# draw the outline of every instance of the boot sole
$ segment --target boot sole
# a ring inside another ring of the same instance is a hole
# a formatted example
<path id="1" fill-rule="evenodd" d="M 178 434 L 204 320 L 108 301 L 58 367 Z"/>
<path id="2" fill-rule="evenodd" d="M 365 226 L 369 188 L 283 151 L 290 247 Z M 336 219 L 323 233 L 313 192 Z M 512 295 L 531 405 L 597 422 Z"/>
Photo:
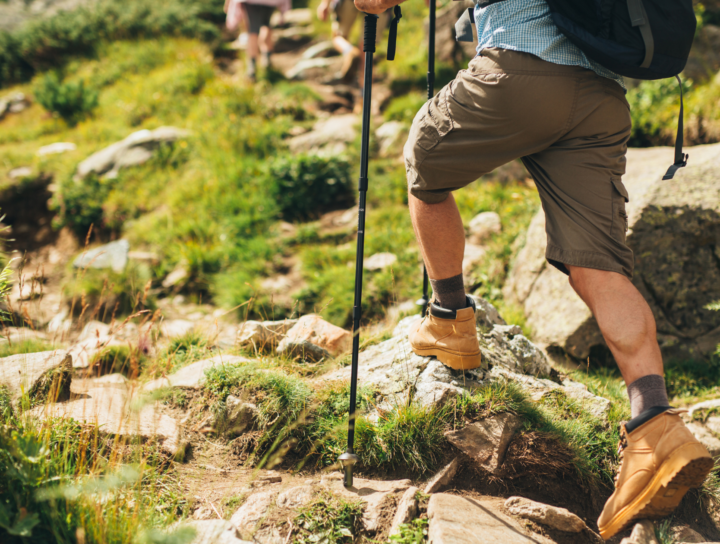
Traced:
<path id="1" fill-rule="evenodd" d="M 482 360 L 480 352 L 473 354 L 461 354 L 436 348 L 416 348 L 411 345 L 413 352 L 420 356 L 434 356 L 443 364 L 455 370 L 468 370 L 477 368 L 481 366 Z"/>
<path id="2" fill-rule="evenodd" d="M 628 505 L 611 519 L 607 526 L 598 528 L 603 539 L 608 540 L 622 530 L 635 519 L 655 519 L 667 516 L 676 508 L 689 489 L 702 486 L 706 478 L 714 466 L 714 460 L 708 454 L 704 446 L 695 443 L 682 446 L 672 453 L 660 467 L 651 481 L 639 495 Z"/>

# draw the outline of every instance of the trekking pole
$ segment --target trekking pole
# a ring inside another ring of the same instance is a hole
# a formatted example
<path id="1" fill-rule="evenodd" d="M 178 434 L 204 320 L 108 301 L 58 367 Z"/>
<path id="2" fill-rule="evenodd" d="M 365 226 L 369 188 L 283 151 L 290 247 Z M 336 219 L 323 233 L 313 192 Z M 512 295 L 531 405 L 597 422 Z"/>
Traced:
<path id="1" fill-rule="evenodd" d="M 353 336 L 348 433 L 348 444 L 346 452 L 338 458 L 344 469 L 344 487 L 353 487 L 353 467 L 359 458 L 354 452 L 354 439 L 358 367 L 359 361 L 359 335 L 361 312 L 366 202 L 366 195 L 368 187 L 369 139 L 370 129 L 373 61 L 376 39 L 377 15 L 366 14 L 364 28 L 364 41 L 363 50 L 365 54 L 361 148 L 361 156 L 359 186 L 358 221 L 355 281 L 355 294 L 353 312 Z M 387 53 L 388 60 L 394 60 L 397 30 L 397 24 L 402 16 L 400 6 L 395 6 L 393 19 L 390 26 Z"/>
<path id="2" fill-rule="evenodd" d="M 435 67 L 435 52 L 436 6 L 436 0 L 429 0 L 429 22 L 428 45 L 428 59 L 427 82 L 427 100 L 433 99 L 434 93 Z M 421 313 L 422 317 L 426 317 L 429 300 L 429 279 L 426 265 L 423 262 L 423 293 L 422 298 L 415 303 L 421 307 Z"/>

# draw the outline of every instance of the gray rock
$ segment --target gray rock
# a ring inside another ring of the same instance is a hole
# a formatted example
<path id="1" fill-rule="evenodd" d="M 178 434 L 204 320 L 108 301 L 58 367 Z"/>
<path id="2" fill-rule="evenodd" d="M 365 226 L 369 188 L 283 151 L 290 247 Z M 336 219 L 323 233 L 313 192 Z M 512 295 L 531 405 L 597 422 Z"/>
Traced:
<path id="1" fill-rule="evenodd" d="M 182 525 L 191 527 L 196 531 L 196 535 L 191 544 L 250 544 L 250 541 L 246 541 L 241 539 L 237 528 L 231 522 L 219 519 L 210 519 L 206 520 L 198 520 L 188 522 Z"/>
<path id="2" fill-rule="evenodd" d="M 315 59 L 313 58 L 332 56 L 336 54 L 336 51 L 332 42 L 328 40 L 326 41 L 322 41 L 317 43 L 305 50 L 301 56 L 301 59 L 305 60 L 308 59 Z"/>
<path id="3" fill-rule="evenodd" d="M 311 58 L 307 59 L 303 59 L 299 61 L 289 70 L 285 73 L 285 77 L 290 80 L 302 80 L 307 79 L 311 72 L 315 71 L 315 69 L 324 69 L 333 64 L 334 60 L 327 58 Z"/>
<path id="4" fill-rule="evenodd" d="M 147 161 L 151 157 L 154 150 L 163 143 L 168 143 L 189 135 L 189 131 L 173 127 L 161 127 L 152 131 L 145 129 L 133 133 L 126 138 L 107 147 L 93 154 L 78 165 L 76 176 L 76 180 L 81 180 L 92 173 L 109 177 L 116 177 L 121 168 L 138 165 Z"/>
<path id="5" fill-rule="evenodd" d="M 564 532 L 578 533 L 586 529 L 586 525 L 584 521 L 576 515 L 566 509 L 544 504 L 521 497 L 515 496 L 510 498 L 505 502 L 505 506 L 511 514 L 528 519 Z"/>
<path id="6" fill-rule="evenodd" d="M 226 413 L 224 423 L 224 430 L 225 434 L 232 436 L 240 435 L 251 427 L 259 414 L 259 411 L 256 405 L 248 402 L 244 402 L 240 399 L 230 394 L 226 400 Z"/>
<path id="7" fill-rule="evenodd" d="M 160 330 L 163 335 L 169 338 L 174 338 L 182 336 L 192 331 L 195 327 L 195 322 L 185 319 L 174 319 L 172 320 L 163 320 L 160 325 Z"/>
<path id="8" fill-rule="evenodd" d="M 434 475 L 426 485 L 424 492 L 426 494 L 430 494 L 438 492 L 450 484 L 452 480 L 455 476 L 459 467 L 459 459 L 457 456 L 449 463 Z"/>
<path id="9" fill-rule="evenodd" d="M 620 544 L 659 544 L 659 543 L 655 535 L 654 527 L 651 521 L 647 520 L 643 520 L 635 525 L 630 536 L 622 539 Z"/>
<path id="10" fill-rule="evenodd" d="M 277 498 L 276 503 L 278 507 L 287 508 L 298 508 L 308 504 L 311 502 L 315 495 L 315 487 L 312 485 L 301 485 L 286 490 L 280 493 Z"/>
<path id="11" fill-rule="evenodd" d="M 165 414 L 161 414 L 154 404 L 145 404 L 139 403 L 141 407 L 137 410 L 130 408 L 134 401 L 139 400 L 130 384 L 114 381 L 100 383 L 96 382 L 90 383 L 80 398 L 66 402 L 36 407 L 29 412 L 31 416 L 43 419 L 56 417 L 63 418 L 71 418 L 79 422 L 97 425 L 103 432 L 125 436 L 140 436 L 146 438 L 158 438 L 163 449 L 173 455 L 181 453 L 180 429 L 176 421 Z"/>
<path id="12" fill-rule="evenodd" d="M 697 544 L 706 543 L 707 539 L 687 525 L 677 525 L 671 528 L 670 534 L 676 543 L 687 544 L 693 543 Z"/>
<path id="13" fill-rule="evenodd" d="M 706 428 L 717 437 L 720 437 L 720 416 L 712 416 L 708 417 L 705 423 Z"/>
<path id="14" fill-rule="evenodd" d="M 497 473 L 503 463 L 506 451 L 515 432 L 522 424 L 521 418 L 515 414 L 503 413 L 468 425 L 460 430 L 446 432 L 445 436 L 449 442 L 462 451 L 488 472 Z"/>
<path id="15" fill-rule="evenodd" d="M 277 353 L 289 355 L 307 360 L 316 361 L 329 356 L 337 356 L 349 351 L 352 343 L 352 334 L 348 331 L 326 321 L 319 316 L 311 314 L 301 317 L 278 344 Z"/>
<path id="16" fill-rule="evenodd" d="M 720 408 L 720 399 L 713 399 L 701 402 L 696 404 L 689 408 L 688 415 L 691 419 L 694 417 L 695 413 L 700 411 L 711 410 Z"/>
<path id="17" fill-rule="evenodd" d="M 627 173 L 623 181 L 630 195 L 627 211 L 629 224 L 628 243 L 637 257 L 633 282 L 649 303 L 658 325 L 658 336 L 664 356 L 708 356 L 720 342 L 720 313 L 706 309 L 707 302 L 720 299 L 720 267 L 713 248 L 720 243 L 720 184 L 717 180 L 720 169 L 720 143 L 686 149 L 693 159 L 671 181 L 661 179 L 672 156 L 671 149 L 629 149 Z M 533 340 L 542 346 L 560 348 L 575 358 L 585 359 L 593 346 L 604 345 L 598 326 L 587 308 L 570 286 L 565 276 L 544 261 L 545 246 L 544 219 L 540 211 L 532 222 L 526 237 L 526 243 L 515 260 L 504 291 L 507 298 L 524 305 L 528 326 L 534 330 Z"/>
<path id="18" fill-rule="evenodd" d="M 31 390 L 46 372 L 60 367 L 66 358 L 67 352 L 60 350 L 14 355 L 0 359 L 0 385 L 6 386 L 14 399 L 21 396 L 22 392 Z"/>
<path id="19" fill-rule="evenodd" d="M 462 268 L 464 278 L 467 285 L 472 285 L 476 283 L 474 280 L 474 273 L 477 267 L 484 261 L 487 252 L 486 247 L 467 242 L 465 245 Z"/>
<path id="20" fill-rule="evenodd" d="M 408 128 L 406 124 L 400 121 L 387 121 L 378 127 L 375 132 L 375 136 L 378 142 L 380 155 L 387 157 L 395 150 L 399 150 L 404 142 Z"/>
<path id="21" fill-rule="evenodd" d="M 111 268 L 114 272 L 119 273 L 125 269 L 128 261 L 129 241 L 122 239 L 84 252 L 73 261 L 74 268 L 91 268 L 102 269 Z"/>
<path id="22" fill-rule="evenodd" d="M 391 253 L 383 252 L 385 253 L 377 253 L 370 256 L 364 260 L 363 268 L 370 271 L 382 270 L 393 265 L 397 262 L 397 256 Z"/>
<path id="23" fill-rule="evenodd" d="M 8 177 L 14 180 L 22 179 L 24 178 L 28 178 L 32 175 L 33 171 L 31 167 L 27 166 L 22 166 L 13 169 L 8 172 Z"/>
<path id="24" fill-rule="evenodd" d="M 720 456 L 720 440 L 716 437 L 704 426 L 695 422 L 687 423 L 688 428 L 698 441 L 700 441 L 707 449 L 710 454 L 714 457 Z"/>
<path id="25" fill-rule="evenodd" d="M 273 505 L 278 494 L 278 490 L 271 489 L 254 493 L 248 497 L 239 509 L 230 517 L 230 522 L 237 527 L 243 537 L 250 535 L 253 531 L 258 523 L 266 516 Z"/>
<path id="26" fill-rule="evenodd" d="M 402 495 L 398 504 L 395 515 L 392 520 L 388 535 L 389 537 L 398 534 L 400 530 L 400 525 L 409 523 L 411 521 L 417 516 L 418 510 L 418 502 L 416 498 L 416 493 L 419 491 L 417 487 L 411 486 Z"/>
<path id="27" fill-rule="evenodd" d="M 480 213 L 473 218 L 468 225 L 468 241 L 473 244 L 481 244 L 502 230 L 502 225 L 500 216 L 495 212 L 488 211 Z"/>
<path id="28" fill-rule="evenodd" d="M 68 151 L 72 151 L 76 150 L 76 144 L 69 142 L 57 142 L 40 147 L 36 154 L 39 156 L 44 156 L 54 154 L 60 154 L 64 153 Z"/>
<path id="29" fill-rule="evenodd" d="M 351 143 L 355 140 L 357 132 L 356 127 L 359 121 L 358 117 L 353 114 L 334 115 L 326 119 L 317 121 L 310 132 L 291 138 L 288 142 L 290 149 L 293 153 L 324 150 L 333 153 L 342 153 L 345 149 L 347 144 Z M 327 65 L 329 59 L 313 59 L 312 62 L 324 61 Z M 299 64 L 312 61 L 301 61 Z"/>
<path id="30" fill-rule="evenodd" d="M 470 295 L 476 306 L 476 324 L 483 332 L 487 332 L 492 329 L 493 325 L 508 325 L 500 315 L 497 309 L 489 302 L 481 297 L 473 295 Z"/>
<path id="31" fill-rule="evenodd" d="M 497 505 L 491 502 L 467 497 L 439 493 L 431 496 L 428 506 L 429 529 L 428 534 L 428 544 L 476 544 L 481 541 L 485 544 L 549 544 L 551 541 L 539 535 L 526 536 L 525 532 L 518 522 L 500 512 Z"/>
<path id="32" fill-rule="evenodd" d="M 240 345 L 251 345 L 256 349 L 262 349 L 266 347 L 275 348 L 284 337 L 288 330 L 297 324 L 297 318 L 277 321 L 247 321 L 241 324 L 238 330 L 237 343 Z"/>
<path id="33" fill-rule="evenodd" d="M 224 354 L 220 354 L 211 358 L 195 362 L 182 368 L 173 374 L 159 378 L 146 383 L 142 386 L 141 391 L 145 393 L 165 387 L 173 387 L 193 389 L 200 389 L 206 380 L 206 371 L 217 366 L 228 366 L 251 361 L 244 357 Z"/>

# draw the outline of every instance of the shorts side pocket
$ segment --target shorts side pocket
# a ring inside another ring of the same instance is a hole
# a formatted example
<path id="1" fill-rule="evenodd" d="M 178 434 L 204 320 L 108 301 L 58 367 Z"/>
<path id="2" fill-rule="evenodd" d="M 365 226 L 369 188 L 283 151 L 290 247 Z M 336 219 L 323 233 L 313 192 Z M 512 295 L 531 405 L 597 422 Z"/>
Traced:
<path id="1" fill-rule="evenodd" d="M 424 115 L 418 117 L 413 125 L 418 124 L 416 137 L 417 145 L 426 151 L 430 151 L 439 144 L 442 139 L 452 130 L 453 124 L 447 102 L 447 94 L 449 90 L 449 86 L 445 86 L 435 97 L 426 103 Z"/>
<path id="2" fill-rule="evenodd" d="M 612 205 L 612 218 L 610 235 L 615 239 L 625 242 L 628 228 L 628 216 L 626 210 L 626 204 L 629 200 L 628 193 L 619 176 L 611 178 L 613 188 Z"/>

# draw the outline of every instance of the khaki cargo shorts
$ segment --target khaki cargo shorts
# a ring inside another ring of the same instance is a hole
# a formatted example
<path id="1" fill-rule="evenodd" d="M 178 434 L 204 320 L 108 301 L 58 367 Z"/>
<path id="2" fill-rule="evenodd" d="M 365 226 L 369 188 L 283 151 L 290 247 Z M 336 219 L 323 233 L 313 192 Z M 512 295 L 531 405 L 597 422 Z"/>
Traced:
<path id="1" fill-rule="evenodd" d="M 631 128 L 629 108 L 624 91 L 617 83 L 581 67 L 552 64 L 527 53 L 487 48 L 419 111 L 414 120 L 404 151 L 409 192 L 426 203 L 444 202 L 450 192 L 465 186 L 502 165 L 520 157 L 535 181 L 546 217 L 547 246 L 546 259 L 566 274 L 566 265 L 613 271 L 632 278 L 634 255 L 626 243 L 627 217 L 625 209 L 628 193 L 620 180 L 625 172 L 627 144 Z"/>

